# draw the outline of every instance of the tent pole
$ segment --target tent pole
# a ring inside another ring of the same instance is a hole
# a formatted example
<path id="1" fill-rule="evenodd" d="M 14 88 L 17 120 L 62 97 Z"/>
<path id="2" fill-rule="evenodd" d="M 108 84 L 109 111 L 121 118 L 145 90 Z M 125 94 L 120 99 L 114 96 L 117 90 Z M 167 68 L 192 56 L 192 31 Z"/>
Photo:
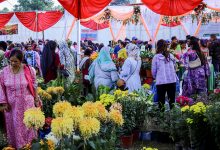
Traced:
<path id="1" fill-rule="evenodd" d="M 78 0 L 78 14 L 77 29 L 77 71 L 79 71 L 79 66 L 81 58 L 81 42 L 80 44 L 81 36 L 81 28 L 80 24 L 81 14 L 81 7 L 80 0 Z"/>
<path id="2" fill-rule="evenodd" d="M 78 42 L 77 46 L 78 44 L 77 49 L 77 69 L 79 72 L 79 66 L 81 58 L 81 53 L 80 55 L 81 51 L 81 42 L 80 44 L 81 36 L 81 32 L 80 19 L 78 19 L 77 24 L 77 44 Z"/>
<path id="3" fill-rule="evenodd" d="M 38 46 L 38 10 L 36 10 L 36 31 L 37 29 L 36 34 L 36 42 Z"/>

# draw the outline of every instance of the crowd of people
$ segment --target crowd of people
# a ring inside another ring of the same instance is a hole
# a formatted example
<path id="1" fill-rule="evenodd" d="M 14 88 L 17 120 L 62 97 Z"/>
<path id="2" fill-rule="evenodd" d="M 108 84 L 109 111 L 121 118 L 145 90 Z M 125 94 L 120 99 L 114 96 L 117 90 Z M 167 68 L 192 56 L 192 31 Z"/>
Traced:
<path id="1" fill-rule="evenodd" d="M 181 94 L 184 96 L 190 97 L 195 94 L 208 94 L 208 84 L 212 84 L 214 89 L 214 83 L 207 82 L 209 78 L 220 71 L 220 43 L 215 35 L 211 35 L 210 40 L 204 40 L 191 36 L 187 36 L 185 40 L 178 40 L 177 37 L 172 37 L 171 41 L 161 39 L 157 41 L 155 52 L 152 41 L 141 41 L 134 37 L 130 40 L 126 38 L 125 40 L 119 40 L 117 43 L 111 42 L 107 45 L 97 43 L 87 40 L 81 42 L 81 54 L 82 58 L 79 65 L 79 68 L 82 74 L 82 79 L 84 87 L 84 94 L 85 96 L 92 92 L 93 85 L 97 89 L 101 86 L 107 86 L 112 89 L 118 88 L 122 90 L 127 90 L 131 92 L 137 91 L 141 88 L 142 82 L 140 74 L 142 62 L 140 55 L 140 51 L 150 51 L 155 53 L 152 62 L 152 77 L 156 80 L 157 98 L 159 104 L 159 108 L 163 110 L 166 99 L 168 100 L 171 109 L 177 95 Z M 40 105 L 40 101 L 36 91 L 37 87 L 37 76 L 43 77 L 45 84 L 57 78 L 59 74 L 66 78 L 69 84 L 73 83 L 75 79 L 75 74 L 77 63 L 76 59 L 77 55 L 77 43 L 68 41 L 57 42 L 52 40 L 38 41 L 29 40 L 27 43 L 14 43 L 10 41 L 0 41 L 0 105 L 5 114 L 6 128 L 9 141 L 15 148 L 20 148 L 32 140 L 35 135 L 32 130 L 28 130 L 23 123 L 23 113 L 29 108 Z M 94 60 L 89 59 L 93 53 L 98 53 L 98 57 Z M 114 62 L 122 60 L 119 66 Z M 178 69 L 179 64 L 183 65 L 182 69 Z M 176 93 L 182 89 L 182 93 Z M 213 64 L 214 70 L 210 69 Z M 176 86 L 181 84 L 182 82 L 182 86 Z"/>

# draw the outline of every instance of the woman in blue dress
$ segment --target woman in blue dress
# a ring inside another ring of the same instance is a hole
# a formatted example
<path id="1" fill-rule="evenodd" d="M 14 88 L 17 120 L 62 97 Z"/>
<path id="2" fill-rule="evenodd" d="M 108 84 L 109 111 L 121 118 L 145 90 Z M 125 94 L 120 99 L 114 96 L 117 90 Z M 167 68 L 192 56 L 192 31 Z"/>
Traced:
<path id="1" fill-rule="evenodd" d="M 92 64 L 89 69 L 89 79 L 92 84 L 93 82 L 97 90 L 101 85 L 103 86 L 107 86 L 111 88 L 112 88 L 116 85 L 115 84 L 119 77 L 118 76 L 117 68 L 116 67 L 114 63 L 111 58 L 110 53 L 110 48 L 108 47 L 103 47 L 100 52 L 98 57 Z"/>

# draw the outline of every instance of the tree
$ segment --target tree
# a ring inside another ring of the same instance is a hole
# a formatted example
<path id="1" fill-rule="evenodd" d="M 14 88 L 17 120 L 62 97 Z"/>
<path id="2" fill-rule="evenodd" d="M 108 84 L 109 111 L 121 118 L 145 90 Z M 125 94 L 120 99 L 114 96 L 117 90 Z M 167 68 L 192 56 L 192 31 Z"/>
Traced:
<path id="1" fill-rule="evenodd" d="M 110 4 L 113 5 L 123 5 L 131 3 L 130 2 L 130 0 L 112 0 L 114 1 Z"/>
<path id="2" fill-rule="evenodd" d="M 4 13 L 9 12 L 9 9 L 5 7 L 1 10 L 0 9 L 0 13 Z"/>
<path id="3" fill-rule="evenodd" d="M 52 0 L 18 0 L 18 5 L 15 5 L 14 7 L 14 11 L 26 11 L 41 10 L 39 11 L 51 10 L 53 9 L 54 3 L 53 4 Z"/>

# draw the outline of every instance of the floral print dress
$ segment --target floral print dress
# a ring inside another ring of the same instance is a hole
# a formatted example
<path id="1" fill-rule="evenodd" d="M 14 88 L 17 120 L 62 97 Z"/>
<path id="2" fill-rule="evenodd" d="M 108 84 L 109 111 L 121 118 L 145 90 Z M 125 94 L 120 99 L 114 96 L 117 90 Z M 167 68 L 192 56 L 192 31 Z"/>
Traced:
<path id="1" fill-rule="evenodd" d="M 183 94 L 181 95 L 185 96 L 190 97 L 194 95 L 195 94 L 202 94 L 207 93 L 207 78 L 210 74 L 210 70 L 208 64 L 208 63 L 199 67 L 193 69 L 189 68 L 189 62 L 192 61 L 196 60 L 198 57 L 197 53 L 195 51 L 191 50 L 188 51 L 188 52 L 183 55 L 183 62 L 185 67 L 188 72 L 186 74 L 184 78 L 183 87 Z"/>

